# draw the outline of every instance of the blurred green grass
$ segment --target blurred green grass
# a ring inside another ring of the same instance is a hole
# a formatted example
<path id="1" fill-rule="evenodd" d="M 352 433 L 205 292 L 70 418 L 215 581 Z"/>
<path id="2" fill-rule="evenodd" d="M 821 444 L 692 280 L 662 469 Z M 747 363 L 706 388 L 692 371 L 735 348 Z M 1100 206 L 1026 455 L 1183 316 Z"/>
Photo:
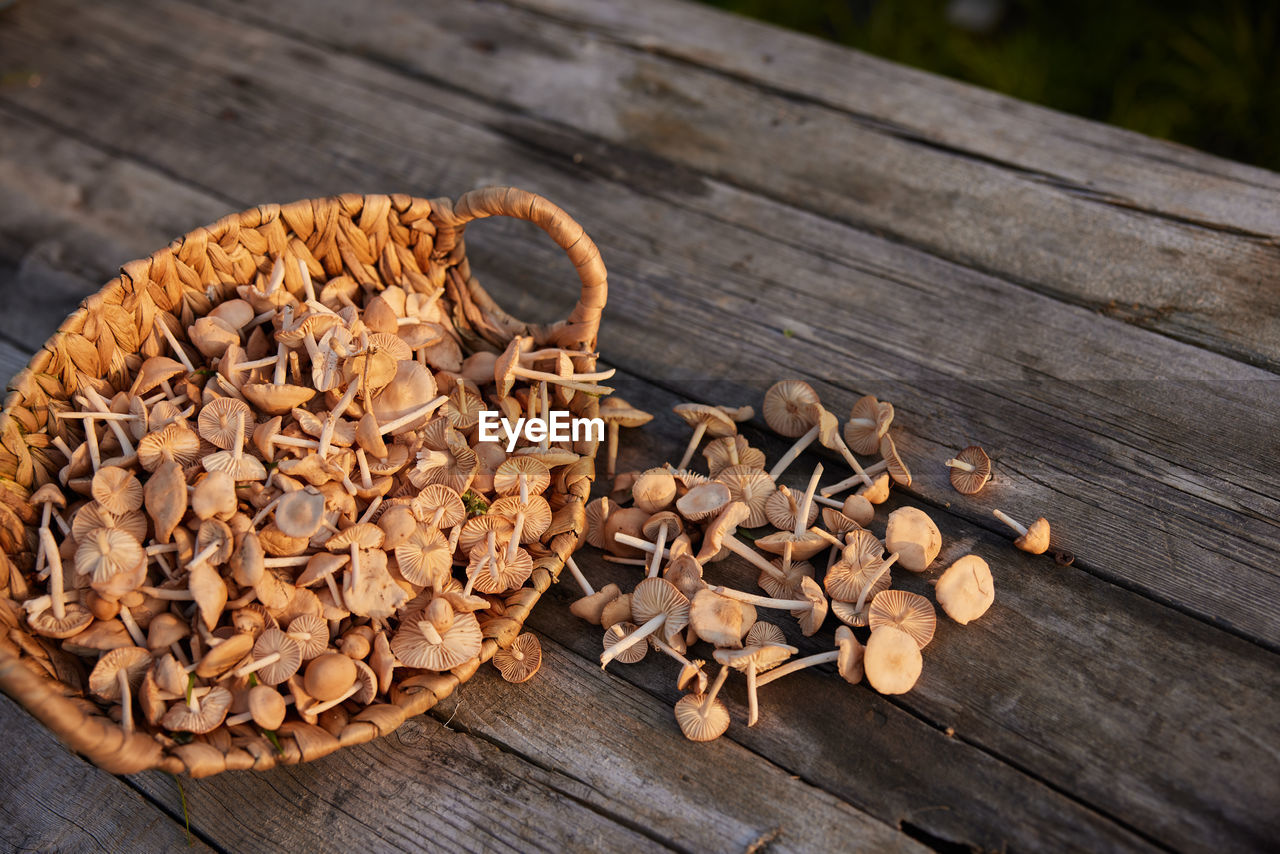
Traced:
<path id="1" fill-rule="evenodd" d="M 1214 3 L 1168 0 L 896 0 L 701 0 L 709 4 L 835 41 L 885 58 L 979 85 L 1028 101 L 1188 145 L 1230 158 L 1280 171 L 1280 3 L 1275 0 L 1220 0 Z"/>

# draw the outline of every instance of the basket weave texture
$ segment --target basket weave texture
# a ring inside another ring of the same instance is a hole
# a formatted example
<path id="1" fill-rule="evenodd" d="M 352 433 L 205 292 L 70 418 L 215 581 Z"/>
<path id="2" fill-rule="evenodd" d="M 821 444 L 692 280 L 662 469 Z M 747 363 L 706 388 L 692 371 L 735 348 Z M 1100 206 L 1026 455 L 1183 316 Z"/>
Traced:
<path id="1" fill-rule="evenodd" d="M 584 506 L 594 477 L 593 455 L 559 469 L 547 497 L 555 511 L 529 584 L 506 595 L 505 613 L 481 620 L 485 640 L 479 657 L 448 672 L 413 671 L 395 681 L 387 701 L 364 708 L 337 733 L 298 721 L 284 723 L 278 733 L 281 753 L 263 736 L 233 736 L 224 726 L 185 744 L 139 732 L 128 736 L 86 696 L 86 674 L 81 660 L 29 631 L 19 601 L 33 594 L 38 515 L 26 498 L 38 487 L 55 479 L 66 461 L 50 440 L 61 429 L 52 413 L 67 406 L 80 374 L 106 379 L 113 389 L 128 389 L 138 358 L 167 352 L 158 324 L 164 321 L 178 337 L 199 317 L 268 270 L 282 253 L 304 261 L 315 281 L 346 275 L 370 293 L 396 283 L 409 292 L 431 293 L 444 288 L 442 299 L 463 352 L 501 351 L 515 335 L 532 335 L 538 345 L 593 351 L 607 291 L 606 272 L 595 245 L 574 219 L 543 197 L 513 188 L 495 187 L 470 191 L 457 200 L 352 194 L 251 208 L 190 232 L 149 257 L 133 262 L 70 315 L 12 383 L 0 420 L 0 546 L 9 560 L 0 569 L 0 688 L 46 725 L 70 747 L 107 771 L 124 774 L 155 768 L 202 777 L 230 769 L 263 769 L 312 760 L 391 732 L 409 717 L 425 712 L 469 678 L 499 647 L 511 644 L 541 593 L 554 581 L 585 532 Z M 545 327 L 520 323 L 499 308 L 471 273 L 462 236 L 469 221 L 491 216 L 509 216 L 536 223 L 566 251 L 581 279 L 581 296 L 568 318 Z M 301 293 L 301 272 L 288 265 L 284 286 Z M 592 397 L 579 414 L 594 417 L 599 407 Z"/>

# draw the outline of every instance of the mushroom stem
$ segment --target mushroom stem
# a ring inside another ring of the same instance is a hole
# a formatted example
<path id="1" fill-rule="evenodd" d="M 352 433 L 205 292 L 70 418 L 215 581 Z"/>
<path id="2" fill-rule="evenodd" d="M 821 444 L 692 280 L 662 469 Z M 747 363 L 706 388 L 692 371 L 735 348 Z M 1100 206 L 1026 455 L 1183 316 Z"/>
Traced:
<path id="1" fill-rule="evenodd" d="M 799 437 L 791 447 L 777 462 L 768 474 L 776 481 L 780 476 L 819 435 L 820 429 L 819 424 L 815 424 L 809 430 Z"/>
<path id="2" fill-rule="evenodd" d="M 611 378 L 616 373 L 616 369 L 590 373 L 574 373 L 563 377 L 553 373 L 533 370 L 517 365 L 512 369 L 512 373 L 516 376 L 531 380 L 552 383 L 594 394 L 602 391 L 603 387 L 593 385 L 597 381 Z"/>
<path id="3" fill-rule="evenodd" d="M 136 421 L 138 416 L 127 413 L 118 413 L 107 410 L 106 403 L 95 403 L 94 405 L 108 411 L 72 411 L 55 413 L 55 417 L 59 419 L 92 419 L 107 422 Z"/>
<path id="4" fill-rule="evenodd" d="M 1026 536 L 1028 532 L 1027 528 L 1010 517 L 999 509 L 995 509 L 992 514 L 1003 523 L 1017 532 L 1020 538 Z"/>
<path id="5" fill-rule="evenodd" d="M 344 702 L 356 693 L 361 688 L 358 679 L 348 690 L 338 697 L 332 700 L 317 704 L 306 710 L 309 715 L 318 715 Z"/>
<path id="6" fill-rule="evenodd" d="M 331 572 L 324 576 L 327 585 L 330 591 L 334 604 L 339 607 L 344 607 L 344 600 L 334 578 L 334 574 Z"/>
<path id="7" fill-rule="evenodd" d="M 863 468 L 841 437 L 838 434 L 835 438 L 835 448 L 841 455 L 845 461 L 853 470 L 856 476 L 869 487 L 874 486 L 874 483 L 870 476 Z"/>
<path id="8" fill-rule="evenodd" d="M 429 414 L 448 401 L 448 396 L 439 396 L 415 410 L 380 426 L 378 431 L 384 435 L 390 433 L 399 428 Z"/>
<path id="9" fill-rule="evenodd" d="M 157 317 L 155 321 L 163 336 L 168 342 L 176 358 L 184 367 L 189 373 L 195 370 L 194 364 L 192 364 L 174 335 L 169 329 L 167 325 L 161 317 Z"/>
<path id="10" fill-rule="evenodd" d="M 708 713 L 719 692 L 726 681 L 730 668 L 728 665 L 722 665 L 721 669 L 711 686 L 710 690 L 705 696 L 700 708 L 700 714 L 704 716 Z"/>
<path id="11" fill-rule="evenodd" d="M 620 424 L 615 421 L 609 423 L 607 437 L 606 468 L 606 475 L 611 481 L 614 477 L 616 472 L 616 460 L 620 428 Z"/>
<path id="12" fill-rule="evenodd" d="M 757 687 L 763 686 L 775 680 L 805 668 L 831 662 L 837 661 L 839 656 L 839 649 L 812 655 L 791 661 L 760 676 L 757 681 Z"/>
<path id="13" fill-rule="evenodd" d="M 277 359 L 273 374 L 273 384 L 277 386 L 285 384 L 287 363 L 287 346 L 282 342 L 278 344 L 277 353 Z"/>
<path id="14" fill-rule="evenodd" d="M 752 565 L 780 581 L 786 580 L 784 573 L 752 549 L 732 535 L 726 535 L 721 542 L 722 546 L 749 561 Z"/>
<path id="15" fill-rule="evenodd" d="M 137 623 L 134 619 L 128 607 L 120 602 L 118 616 L 136 645 L 140 647 L 147 647 L 146 639 Z"/>
<path id="16" fill-rule="evenodd" d="M 650 643 L 661 652 L 676 661 L 680 663 L 687 668 L 693 668 L 692 662 L 685 656 L 672 647 L 659 637 L 655 635 L 650 638 Z M 706 678 L 703 674 L 700 680 L 701 687 L 705 690 Z"/>
<path id="17" fill-rule="evenodd" d="M 223 678 L 241 678 L 250 674 L 279 660 L 282 655 L 278 652 L 273 652 L 260 659 L 254 660 L 222 677 Z"/>
<path id="18" fill-rule="evenodd" d="M 45 566 L 46 556 L 46 541 L 43 532 L 38 538 L 36 564 L 35 566 L 38 577 L 42 574 Z M 41 531 L 48 530 L 52 514 L 52 502 L 44 502 L 42 509 L 42 513 L 40 527 Z"/>
<path id="19" fill-rule="evenodd" d="M 591 596 L 596 592 L 592 586 L 585 577 L 571 556 L 567 556 L 565 560 L 564 565 L 569 571 L 571 575 L 581 588 L 584 596 Z"/>
<path id="20" fill-rule="evenodd" d="M 642 566 L 647 568 L 649 564 L 649 558 L 642 559 L 638 558 L 625 558 L 607 554 L 600 556 L 604 561 L 620 565 L 637 566 Z"/>
<path id="21" fill-rule="evenodd" d="M 798 538 L 807 526 L 808 517 L 817 485 L 823 471 L 822 463 L 818 463 L 814 468 L 796 519 L 794 530 L 794 536 Z"/>
<path id="22" fill-rule="evenodd" d="M 668 526 L 664 521 L 659 530 L 647 575 L 648 577 L 652 578 L 657 576 L 660 569 L 666 541 L 667 531 Z"/>
<path id="23" fill-rule="evenodd" d="M 679 470 L 685 469 L 688 465 L 698 445 L 706 432 L 708 425 L 706 421 L 701 421 L 697 425 L 691 438 L 679 463 L 675 468 Z"/>
<path id="24" fill-rule="evenodd" d="M 271 568 L 292 567 L 303 566 L 307 564 L 313 556 L 308 554 L 285 557 L 272 557 L 264 558 L 263 563 L 264 567 Z"/>
<path id="25" fill-rule="evenodd" d="M 495 585 L 499 582 L 496 547 L 496 535 L 494 531 L 488 532 L 488 554 L 487 569 L 491 579 Z"/>
<path id="26" fill-rule="evenodd" d="M 747 685 L 748 711 L 748 726 L 754 726 L 758 719 L 757 671 L 757 666 L 753 660 L 748 665 L 745 672 Z"/>
<path id="27" fill-rule="evenodd" d="M 94 419 L 90 418 L 84 420 L 85 437 L 89 448 L 89 453 L 93 470 L 96 474 L 101 465 L 101 456 L 98 437 L 96 431 L 96 424 Z"/>
<path id="28" fill-rule="evenodd" d="M 218 550 L 218 543 L 211 543 L 193 556 L 187 566 L 189 571 L 191 567 L 202 562 L 212 555 Z"/>
<path id="29" fill-rule="evenodd" d="M 520 546 L 520 538 L 525 522 L 525 512 L 523 508 L 517 512 L 512 535 L 508 543 L 506 555 L 506 558 L 509 562 L 515 560 Z"/>
<path id="30" fill-rule="evenodd" d="M 33 616 L 52 606 L 53 598 L 49 593 L 24 600 L 22 605 L 28 616 Z M 63 603 L 80 601 L 80 593 L 77 589 L 68 590 L 64 590 L 61 598 Z"/>
<path id="31" fill-rule="evenodd" d="M 341 398 L 325 419 L 319 439 L 319 446 L 317 451 L 323 459 L 327 454 L 337 421 L 353 401 L 358 390 L 359 383 L 352 381 L 348 386 Z"/>
<path id="32" fill-rule="evenodd" d="M 153 598 L 170 601 L 190 601 L 194 600 L 194 595 L 188 590 L 184 590 L 146 586 L 140 586 L 137 591 Z"/>
<path id="33" fill-rule="evenodd" d="M 866 482 L 863 475 L 868 478 L 887 470 L 888 462 L 881 461 L 866 467 L 862 471 L 819 490 L 820 495 L 826 496 L 843 491 Z M 843 505 L 834 504 L 838 507 Z"/>
<path id="34" fill-rule="evenodd" d="M 959 459 L 953 458 L 949 458 L 944 463 L 945 466 L 951 468 L 958 469 L 965 472 L 972 472 L 976 470 L 976 467 Z"/>
<path id="35" fill-rule="evenodd" d="M 61 620 L 65 618 L 63 568 L 60 554 L 51 532 L 47 527 L 42 527 L 39 533 L 41 542 L 48 556 L 50 571 L 50 605 L 56 619 Z M 47 514 L 49 505 L 46 505 Z"/>
<path id="36" fill-rule="evenodd" d="M 720 586 L 710 586 L 711 591 L 724 597 L 752 604 L 761 607 L 786 610 L 808 610 L 813 606 L 806 600 L 792 600 L 772 598 Z"/>
<path id="37" fill-rule="evenodd" d="M 621 532 L 617 532 L 614 537 L 616 542 L 631 546 L 652 555 L 655 551 L 655 545 L 646 540 Z M 662 558 L 671 558 L 669 549 L 663 548 Z M 648 561 L 641 561 L 647 565 Z"/>
<path id="38" fill-rule="evenodd" d="M 104 420 L 115 435 L 120 444 L 122 452 L 126 457 L 134 454 L 134 448 L 127 434 L 119 423 L 121 419 L 108 418 Z M 84 389 L 90 402 L 101 410 L 110 411 L 110 406 L 92 386 L 85 384 Z M 130 416 L 130 420 L 136 420 L 135 416 Z"/>
<path id="39" fill-rule="evenodd" d="M 443 643 L 443 639 L 434 625 L 428 620 L 419 620 L 417 623 L 419 629 L 430 644 L 437 645 Z"/>
<path id="40" fill-rule="evenodd" d="M 364 449 L 357 447 L 355 454 L 359 468 L 361 476 L 362 487 L 366 490 L 372 488 L 372 481 L 371 474 Z"/>
<path id="41" fill-rule="evenodd" d="M 668 615 L 664 612 L 660 612 L 622 639 L 612 647 L 602 653 L 600 660 L 602 670 L 611 661 L 627 649 L 648 637 L 655 632 L 665 623 Z"/>
<path id="42" fill-rule="evenodd" d="M 829 532 L 815 525 L 808 529 L 810 532 L 819 536 L 832 545 L 838 548 L 842 548 L 846 545 L 840 540 Z"/>
<path id="43" fill-rule="evenodd" d="M 865 584 L 855 605 L 855 612 L 861 612 L 865 606 L 868 595 L 877 580 L 886 573 L 892 565 L 898 558 L 898 553 L 894 552 L 888 557 L 874 577 Z"/>
<path id="44" fill-rule="evenodd" d="M 843 510 L 844 503 L 841 501 L 829 498 L 820 494 L 814 496 L 813 501 L 821 505 Z"/>
<path id="45" fill-rule="evenodd" d="M 383 496 L 379 495 L 372 500 L 358 521 L 362 523 L 366 522 L 371 518 L 383 501 Z"/>
<path id="46" fill-rule="evenodd" d="M 134 726 L 131 711 L 131 687 L 129 683 L 127 668 L 122 668 L 117 671 L 117 681 L 121 694 L 122 717 L 121 722 L 122 728 L 126 736 L 132 735 L 134 731 Z"/>

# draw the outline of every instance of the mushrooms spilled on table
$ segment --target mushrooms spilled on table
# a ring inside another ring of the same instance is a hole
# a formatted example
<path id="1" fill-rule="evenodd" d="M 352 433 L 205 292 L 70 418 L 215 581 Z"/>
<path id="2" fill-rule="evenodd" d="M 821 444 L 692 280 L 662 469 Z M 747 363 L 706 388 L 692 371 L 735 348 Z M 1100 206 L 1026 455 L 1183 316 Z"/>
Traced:
<path id="1" fill-rule="evenodd" d="M 454 668 L 479 656 L 487 620 L 503 615 L 507 595 L 525 585 L 535 566 L 557 562 L 543 540 L 572 528 L 569 508 L 550 485 L 590 476 L 595 442 L 520 444 L 508 455 L 505 443 L 478 442 L 479 410 L 538 415 L 554 400 L 577 415 L 592 409 L 612 371 L 595 371 L 595 353 L 531 347 L 533 339 L 516 336 L 504 353 L 464 352 L 436 293 L 413 293 L 396 286 L 373 292 L 342 276 L 313 285 L 319 266 L 280 257 L 271 271 L 183 328 L 159 323 L 167 353 L 125 356 L 108 381 L 80 375 L 72 401 L 51 404 L 58 425 L 51 443 L 67 459 L 57 480 L 34 492 L 32 510 L 39 518 L 35 574 L 48 591 L 6 582 L 31 630 L 90 675 L 79 682 L 127 732 L 146 732 L 165 744 L 183 743 L 223 727 L 234 737 L 261 738 L 297 719 L 337 734 L 362 707 L 387 699 L 398 677 Z M 535 638 L 521 634 L 495 661 L 504 678 L 520 682 L 534 675 L 542 658 Z M 615 425 L 637 424 L 637 416 L 618 410 Z"/>
<path id="2" fill-rule="evenodd" d="M 574 562 L 567 566 L 584 595 L 570 607 L 575 616 L 604 628 L 602 667 L 640 662 L 651 646 L 680 664 L 676 689 L 685 692 L 674 708 L 676 721 L 687 738 L 704 742 L 725 733 L 730 723 L 729 711 L 718 695 L 733 670 L 745 676 L 749 727 L 759 718 L 758 688 L 799 670 L 826 664 L 852 685 L 865 679 L 877 691 L 888 694 L 910 691 L 923 670 L 923 648 L 933 639 L 937 618 L 934 604 L 925 596 L 892 587 L 891 567 L 918 574 L 933 567 L 943 547 L 942 533 L 925 511 L 905 505 L 888 514 L 880 538 L 869 530 L 893 483 L 908 487 L 913 478 L 890 433 L 895 408 L 870 396 L 857 400 L 843 429 L 809 383 L 786 379 L 767 390 L 761 411 L 769 428 L 793 443 L 769 470 L 764 452 L 749 445 L 727 407 L 682 404 L 674 412 L 694 429 L 679 464 L 619 473 L 610 492 L 587 505 L 587 544 L 606 550 L 605 561 L 636 565 L 637 577 L 632 592 L 612 583 L 596 591 Z M 954 622 L 963 625 L 982 616 L 995 599 L 991 571 L 983 558 L 971 554 L 957 558 L 936 582 L 936 601 Z M 822 488 L 823 466 L 819 464 L 793 487 L 778 481 L 814 441 L 833 451 L 850 476 Z M 977 493 L 990 477 L 990 461 L 980 448 L 970 447 L 946 463 L 958 492 Z M 815 636 L 830 612 L 840 622 L 833 647 L 797 660 L 780 626 L 791 620 L 801 636 Z M 715 563 L 733 555 L 754 567 L 761 593 L 735 589 L 714 580 Z M 686 469 L 705 436 L 708 475 Z M 1039 547 L 1035 525 L 1019 539 L 1018 548 Z M 712 658 L 720 669 L 710 683 L 703 669 Z M 697 643 L 711 648 L 704 658 L 693 657 Z M 643 414 L 628 404 L 628 418 L 639 421 Z M 854 454 L 879 457 L 863 465 Z"/>

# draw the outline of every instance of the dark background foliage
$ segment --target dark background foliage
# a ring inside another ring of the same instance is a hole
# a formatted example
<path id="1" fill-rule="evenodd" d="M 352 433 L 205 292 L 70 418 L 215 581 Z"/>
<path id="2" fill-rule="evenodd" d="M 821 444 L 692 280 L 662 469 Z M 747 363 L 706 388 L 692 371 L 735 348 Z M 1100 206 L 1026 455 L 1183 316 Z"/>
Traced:
<path id="1" fill-rule="evenodd" d="M 1106 0 L 703 0 L 711 4 L 825 38 L 889 59 L 1009 94 L 1014 97 L 1203 149 L 1226 157 L 1280 170 L 1280 3 L 1275 0 Z"/>

